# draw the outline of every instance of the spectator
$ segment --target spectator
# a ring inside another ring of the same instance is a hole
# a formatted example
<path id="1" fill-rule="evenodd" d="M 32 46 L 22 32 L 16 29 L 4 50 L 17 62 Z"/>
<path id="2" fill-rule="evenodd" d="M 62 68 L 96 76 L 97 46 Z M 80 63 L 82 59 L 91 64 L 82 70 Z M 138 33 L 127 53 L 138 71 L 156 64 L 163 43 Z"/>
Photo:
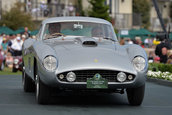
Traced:
<path id="1" fill-rule="evenodd" d="M 154 61 L 155 55 L 154 51 L 150 51 L 149 54 L 148 61 L 149 63 L 153 63 Z"/>
<path id="2" fill-rule="evenodd" d="M 121 38 L 120 41 L 120 45 L 125 45 L 125 41 L 124 38 Z"/>
<path id="3" fill-rule="evenodd" d="M 129 38 L 128 44 L 133 44 L 133 41 Z"/>
<path id="4" fill-rule="evenodd" d="M 0 47 L 3 41 L 3 34 L 1 34 L 0 37 Z"/>
<path id="5" fill-rule="evenodd" d="M 162 54 L 162 48 L 164 48 L 164 47 L 168 49 L 170 49 L 169 45 L 164 41 L 161 41 L 161 43 L 157 45 L 155 50 L 155 54 L 161 58 Z"/>
<path id="6" fill-rule="evenodd" d="M 92 36 L 93 37 L 103 37 L 103 32 L 102 28 L 98 27 L 94 27 L 92 30 L 92 34 L 91 32 Z"/>
<path id="7" fill-rule="evenodd" d="M 149 47 L 149 39 L 147 37 L 144 41 L 144 47 L 147 48 Z"/>
<path id="8" fill-rule="evenodd" d="M 24 30 L 26 30 L 22 33 L 20 34 L 23 35 L 23 33 L 26 37 L 27 40 L 30 36 L 30 30 L 29 32 L 28 27 L 25 27 Z"/>
<path id="9" fill-rule="evenodd" d="M 10 52 L 8 52 L 6 57 L 5 62 L 7 66 L 7 67 L 12 68 L 13 66 L 13 58 Z"/>
<path id="10" fill-rule="evenodd" d="M 45 1 L 41 1 L 40 8 L 41 12 L 41 16 L 45 15 L 44 14 L 44 10 L 45 12 L 47 10 L 47 6 Z"/>
<path id="11" fill-rule="evenodd" d="M 161 52 L 160 59 L 161 64 L 162 63 L 166 63 L 168 58 L 167 57 L 167 48 L 165 47 L 164 46 L 161 50 L 162 54 Z"/>
<path id="12" fill-rule="evenodd" d="M 19 36 L 16 38 L 16 42 L 13 44 L 12 44 L 11 48 L 14 52 L 14 56 L 18 56 L 22 55 L 22 46 L 23 42 Z"/>
<path id="13" fill-rule="evenodd" d="M 11 47 L 13 43 L 14 44 L 16 41 L 16 36 L 14 35 L 10 35 L 8 43 L 8 52 L 10 52 L 13 56 L 14 54 L 14 52 Z"/>
<path id="14" fill-rule="evenodd" d="M 162 42 L 159 41 L 155 38 L 154 38 L 153 43 L 154 45 L 158 45 Z"/>
<path id="15" fill-rule="evenodd" d="M 2 49 L 6 55 L 8 49 L 8 45 L 7 38 L 5 36 L 3 39 L 2 45 Z"/>
<path id="16" fill-rule="evenodd" d="M 26 6 L 27 12 L 31 12 L 32 9 L 32 5 L 31 0 L 28 0 Z"/>
<path id="17" fill-rule="evenodd" d="M 153 40 L 152 39 L 148 39 L 149 48 L 150 46 L 151 48 L 153 44 Z"/>
<path id="18" fill-rule="evenodd" d="M 135 37 L 136 43 L 137 44 L 141 46 L 142 46 L 142 42 L 140 37 Z"/>
<path id="19" fill-rule="evenodd" d="M 172 52 L 170 52 L 168 56 L 167 64 L 172 64 Z"/>
<path id="20" fill-rule="evenodd" d="M 154 63 L 160 63 L 160 57 L 156 56 L 154 59 Z"/>
<path id="21" fill-rule="evenodd" d="M 21 37 L 22 41 L 24 42 L 26 38 L 27 37 L 23 34 Z"/>

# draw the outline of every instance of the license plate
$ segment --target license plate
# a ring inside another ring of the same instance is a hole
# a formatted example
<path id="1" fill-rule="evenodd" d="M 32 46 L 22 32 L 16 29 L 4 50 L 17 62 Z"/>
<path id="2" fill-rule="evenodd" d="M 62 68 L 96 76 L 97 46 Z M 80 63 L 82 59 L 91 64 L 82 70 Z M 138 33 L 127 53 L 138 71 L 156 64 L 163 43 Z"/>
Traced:
<path id="1" fill-rule="evenodd" d="M 107 80 L 103 78 L 102 78 L 100 74 L 95 74 L 93 78 L 87 78 L 87 88 L 91 88 L 95 89 L 93 88 L 98 89 L 104 89 L 108 88 L 108 80 Z"/>

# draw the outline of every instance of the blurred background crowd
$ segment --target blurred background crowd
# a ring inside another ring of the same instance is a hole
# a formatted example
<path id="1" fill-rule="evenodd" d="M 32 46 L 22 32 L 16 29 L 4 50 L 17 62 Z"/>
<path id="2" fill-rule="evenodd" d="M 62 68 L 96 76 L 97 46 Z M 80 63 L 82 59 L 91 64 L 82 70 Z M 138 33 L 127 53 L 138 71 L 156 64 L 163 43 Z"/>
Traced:
<path id="1" fill-rule="evenodd" d="M 150 63 L 157 63 L 172 64 L 172 55 L 171 46 L 170 48 L 169 43 L 166 43 L 165 39 L 159 39 L 155 37 L 153 38 L 146 38 L 142 41 L 140 37 L 135 37 L 134 39 L 126 38 L 120 38 L 120 41 L 119 41 L 121 45 L 134 44 L 140 45 L 140 46 L 146 50 L 148 57 L 149 64 Z"/>
<path id="2" fill-rule="evenodd" d="M 4 59 L 3 60 L 3 61 L 5 65 L 6 66 L 10 68 L 13 68 L 14 57 L 17 56 L 21 56 L 22 54 L 22 45 L 26 38 L 27 39 L 29 36 L 30 38 L 30 33 L 27 27 L 25 27 L 23 32 L 16 34 L 9 34 L 9 35 L 2 33 L 0 36 L 0 52 Z"/>

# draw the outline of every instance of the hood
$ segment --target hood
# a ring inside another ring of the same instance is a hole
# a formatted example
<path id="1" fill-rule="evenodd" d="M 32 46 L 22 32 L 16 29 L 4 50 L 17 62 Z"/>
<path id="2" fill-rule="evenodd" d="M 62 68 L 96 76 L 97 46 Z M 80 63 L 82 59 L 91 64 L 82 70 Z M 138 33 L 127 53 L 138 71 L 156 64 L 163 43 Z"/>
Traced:
<path id="1" fill-rule="evenodd" d="M 92 38 L 75 38 L 77 39 L 69 40 L 64 40 L 53 44 L 53 46 L 51 43 L 51 47 L 55 50 L 58 61 L 58 67 L 56 72 L 59 73 L 67 71 L 78 70 L 98 69 L 105 70 L 112 70 L 121 71 L 121 70 L 129 73 L 133 73 L 134 69 L 126 51 L 126 49 L 121 46 L 117 43 L 107 40 L 102 41 L 96 40 Z"/>

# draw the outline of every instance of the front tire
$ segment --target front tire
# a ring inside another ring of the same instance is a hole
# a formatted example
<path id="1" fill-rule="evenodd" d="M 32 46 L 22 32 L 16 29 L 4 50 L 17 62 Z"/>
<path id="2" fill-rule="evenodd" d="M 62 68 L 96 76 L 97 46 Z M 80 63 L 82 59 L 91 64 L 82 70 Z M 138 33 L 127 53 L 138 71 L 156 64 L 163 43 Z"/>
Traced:
<path id="1" fill-rule="evenodd" d="M 141 105 L 144 97 L 145 88 L 145 84 L 137 88 L 128 88 L 127 90 L 127 94 L 128 100 L 130 104 L 130 105 L 137 106 Z"/>
<path id="2" fill-rule="evenodd" d="M 38 104 L 48 104 L 49 100 L 48 100 L 50 96 L 50 88 L 41 81 L 38 75 L 36 75 L 36 99 Z"/>
<path id="3" fill-rule="evenodd" d="M 23 70 L 22 73 L 22 80 L 23 88 L 25 92 L 34 92 L 35 90 L 35 85 L 33 81 L 25 72 L 25 70 Z"/>

